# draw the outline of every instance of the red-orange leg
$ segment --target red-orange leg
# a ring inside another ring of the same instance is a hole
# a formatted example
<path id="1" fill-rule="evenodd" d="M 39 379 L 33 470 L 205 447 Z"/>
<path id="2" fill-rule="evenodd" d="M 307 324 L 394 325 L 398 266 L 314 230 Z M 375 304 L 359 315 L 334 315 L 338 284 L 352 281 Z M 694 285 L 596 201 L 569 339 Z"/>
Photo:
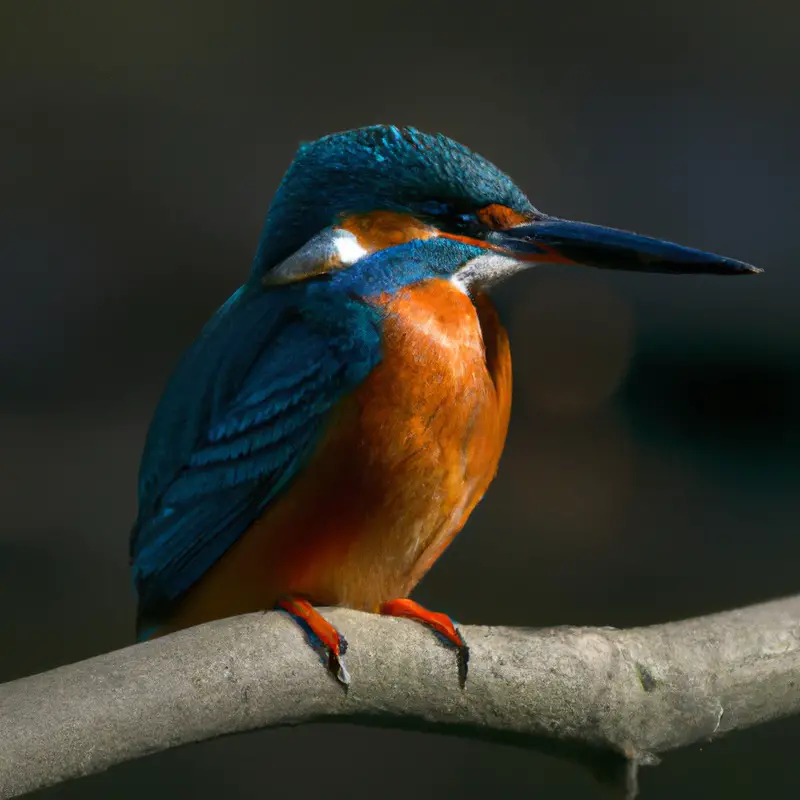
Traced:
<path id="1" fill-rule="evenodd" d="M 458 627 L 446 614 L 430 611 L 409 598 L 400 598 L 383 603 L 380 607 L 380 613 L 384 615 L 408 618 L 423 624 L 433 630 L 444 643 L 455 648 L 457 652 L 459 683 L 462 689 L 466 682 L 469 660 L 469 649 Z"/>
<path id="2" fill-rule="evenodd" d="M 350 677 L 343 660 L 347 647 L 347 643 L 343 636 L 306 600 L 295 596 L 288 595 L 278 599 L 276 607 L 288 613 L 300 626 L 305 632 L 311 645 L 321 656 L 329 671 L 345 688 L 349 686 Z"/>

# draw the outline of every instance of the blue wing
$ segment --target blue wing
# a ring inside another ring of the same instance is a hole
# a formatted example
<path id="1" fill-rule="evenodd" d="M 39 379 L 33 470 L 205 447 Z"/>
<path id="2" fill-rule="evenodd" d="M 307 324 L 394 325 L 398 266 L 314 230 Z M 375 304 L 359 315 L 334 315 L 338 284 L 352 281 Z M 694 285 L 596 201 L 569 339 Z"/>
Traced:
<path id="1" fill-rule="evenodd" d="M 157 621 L 184 592 L 207 571 L 252 523 L 301 467 L 321 434 L 327 412 L 346 394 L 363 381 L 380 359 L 379 319 L 374 308 L 343 293 L 315 292 L 307 287 L 285 287 L 269 291 L 245 285 L 215 315 L 178 365 L 160 402 L 149 431 L 140 472 L 138 518 L 131 535 L 132 568 L 139 599 L 140 624 Z"/>

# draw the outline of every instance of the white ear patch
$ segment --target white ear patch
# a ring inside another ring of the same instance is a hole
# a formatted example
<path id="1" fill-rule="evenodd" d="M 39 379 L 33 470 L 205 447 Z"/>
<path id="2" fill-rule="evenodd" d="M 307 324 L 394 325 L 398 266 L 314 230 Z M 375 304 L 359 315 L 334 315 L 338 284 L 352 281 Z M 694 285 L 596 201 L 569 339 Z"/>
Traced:
<path id="1" fill-rule="evenodd" d="M 349 231 L 341 229 L 336 229 L 332 238 L 332 243 L 338 254 L 340 262 L 344 265 L 351 265 L 369 253 L 360 243 L 356 235 Z"/>
<path id="2" fill-rule="evenodd" d="M 265 275 L 263 281 L 267 284 L 277 284 L 293 282 L 351 265 L 369 253 L 360 243 L 356 235 L 345 229 L 329 227 L 314 236 L 302 247 L 273 268 Z"/>
<path id="3" fill-rule="evenodd" d="M 459 288 L 467 294 L 471 288 L 485 288 L 534 265 L 529 262 L 523 262 L 511 257 L 492 251 L 488 251 L 468 261 L 451 277 L 452 282 Z"/>

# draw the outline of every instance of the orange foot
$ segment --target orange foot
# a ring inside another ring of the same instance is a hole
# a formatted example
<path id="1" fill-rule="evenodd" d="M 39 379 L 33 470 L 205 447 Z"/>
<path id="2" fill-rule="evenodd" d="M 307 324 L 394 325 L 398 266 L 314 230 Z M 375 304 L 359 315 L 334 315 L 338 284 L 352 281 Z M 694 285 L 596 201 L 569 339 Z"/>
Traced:
<path id="1" fill-rule="evenodd" d="M 350 677 L 343 660 L 348 645 L 344 638 L 307 600 L 293 596 L 285 596 L 278 599 L 276 607 L 287 612 L 300 626 L 305 632 L 312 647 L 320 654 L 330 673 L 346 688 L 350 685 Z"/>
<path id="2" fill-rule="evenodd" d="M 469 649 L 461 633 L 455 623 L 446 614 L 429 611 L 414 601 L 407 598 L 400 598 L 383 603 L 380 607 L 380 613 L 384 615 L 409 618 L 425 625 L 433 630 L 442 641 L 456 649 L 459 680 L 460 687 L 464 688 L 467 676 L 469 660 Z"/>

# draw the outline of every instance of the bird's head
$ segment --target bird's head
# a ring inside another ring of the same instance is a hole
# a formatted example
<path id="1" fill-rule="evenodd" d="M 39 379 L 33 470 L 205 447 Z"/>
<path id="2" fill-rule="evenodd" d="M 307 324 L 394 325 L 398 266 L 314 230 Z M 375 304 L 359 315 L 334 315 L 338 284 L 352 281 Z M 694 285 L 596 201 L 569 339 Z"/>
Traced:
<path id="1" fill-rule="evenodd" d="M 323 275 L 336 275 L 360 263 L 368 271 L 371 263 L 381 263 L 381 270 L 395 286 L 434 276 L 452 278 L 467 291 L 494 283 L 535 264 L 558 263 L 647 272 L 737 274 L 761 272 L 746 263 L 629 232 L 551 217 L 537 210 L 513 181 L 490 162 L 443 135 L 427 135 L 414 129 L 380 125 L 333 134 L 301 147 L 289 168 L 270 207 L 253 266 L 253 277 L 267 285 L 292 283 Z M 377 260 L 366 258 L 380 252 L 390 257 Z"/>

